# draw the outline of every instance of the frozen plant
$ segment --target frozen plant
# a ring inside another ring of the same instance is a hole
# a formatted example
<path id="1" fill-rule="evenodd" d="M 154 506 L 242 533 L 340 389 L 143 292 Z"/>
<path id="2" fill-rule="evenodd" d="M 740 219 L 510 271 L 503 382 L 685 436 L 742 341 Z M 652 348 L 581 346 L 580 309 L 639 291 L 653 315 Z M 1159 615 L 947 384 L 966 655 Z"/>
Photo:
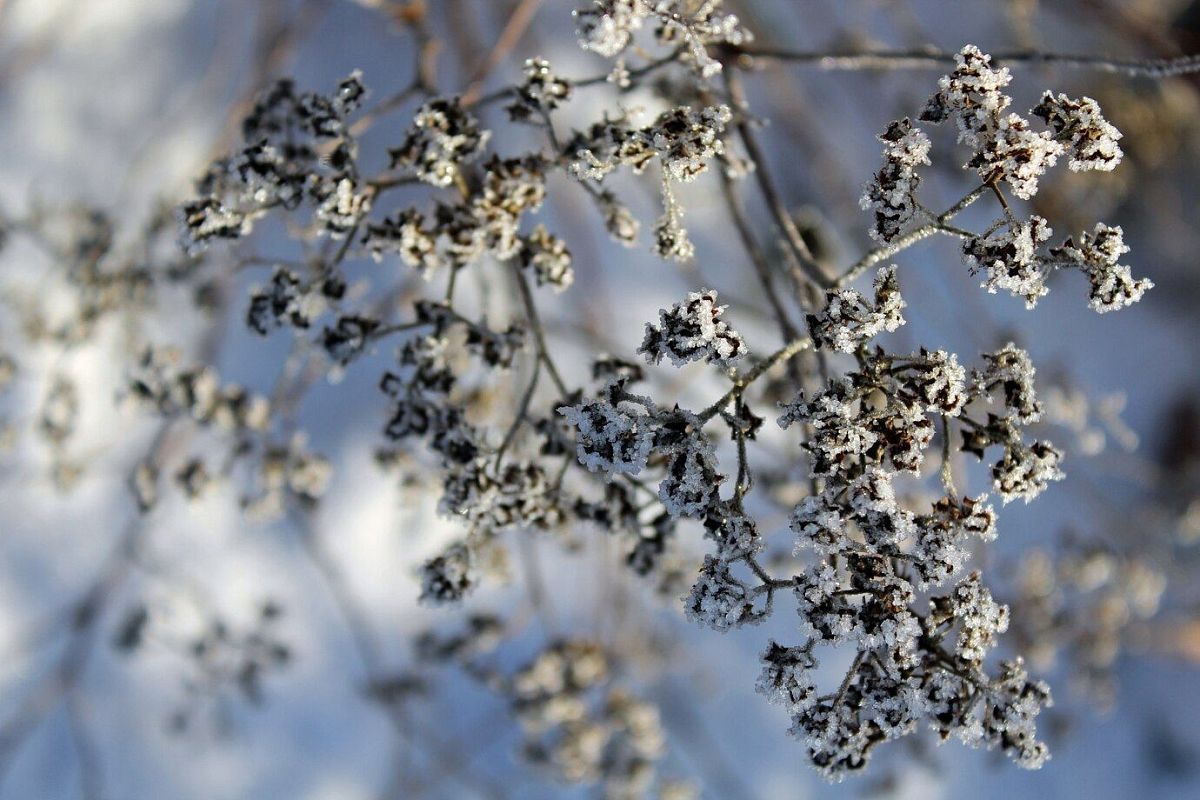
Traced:
<path id="1" fill-rule="evenodd" d="M 985 555 L 994 540 L 1011 535 L 1011 503 L 1052 492 L 1081 455 L 1059 435 L 1091 430 L 1068 412 L 1063 376 L 1040 361 L 1049 345 L 1018 317 L 1000 337 L 982 304 L 1022 301 L 1030 315 L 1066 271 L 1083 273 L 1092 310 L 1135 315 L 1152 282 L 1123 262 L 1143 233 L 1088 219 L 1083 232 L 1058 240 L 1051 227 L 1078 229 L 1054 183 L 1067 173 L 1110 172 L 1136 153 L 1092 99 L 1048 91 L 1024 116 L 1010 95 L 1022 65 L 1060 62 L 1158 77 L 1195 70 L 1194 61 L 1120 62 L 1029 53 L 993 58 L 982 51 L 809 53 L 756 44 L 747 26 L 773 18 L 756 4 L 700 0 L 588 0 L 575 11 L 579 61 L 540 58 L 526 34 L 555 4 L 515 3 L 493 48 L 472 53 L 479 31 L 455 12 L 472 4 L 362 1 L 412 42 L 411 80 L 388 91 L 396 70 L 357 72 L 310 92 L 291 79 L 263 80 L 190 190 L 134 226 L 124 215 L 75 208 L 0 214 L 0 245 L 48 262 L 47 281 L 0 293 L 0 453 L 19 450 L 61 490 L 99 486 L 117 439 L 131 518 L 110 559 L 67 614 L 64 655 L 0 727 L 0 763 L 60 703 L 73 721 L 89 649 L 111 632 L 120 652 L 183 655 L 188 666 L 179 730 L 235 699 L 266 704 L 277 673 L 300 654 L 280 605 L 268 600 L 241 621 L 209 575 L 180 591 L 164 530 L 203 528 L 229 511 L 241 540 L 311 563 L 299 572 L 327 584 L 312 601 L 334 603 L 354 660 L 354 693 L 393 728 L 398 792 L 426 785 L 431 797 L 488 794 L 488 780 L 457 754 L 476 745 L 437 714 L 487 696 L 486 737 L 510 738 L 533 776 L 616 800 L 690 796 L 667 772 L 694 760 L 673 754 L 679 709 L 663 686 L 683 685 L 709 665 L 702 638 L 719 633 L 761 655 L 758 674 L 719 676 L 757 688 L 820 776 L 840 781 L 904 738 L 925 735 L 1001 752 L 1020 767 L 1039 768 L 1051 754 L 1037 723 L 1051 701 L 1049 662 L 1061 651 L 1093 687 L 1108 684 L 1120 645 L 1163 604 L 1165 577 L 1148 559 L 1084 548 L 1053 559 L 1033 545 L 1021 552 L 1015 588 Z M 834 69 L 946 68 L 923 104 L 877 120 L 882 157 L 835 184 L 865 213 L 847 221 L 815 188 L 828 112 L 770 127 L 758 72 L 788 63 Z M 360 528 L 379 524 L 374 503 L 406 515 L 363 555 Z M 382 609 L 357 585 L 366 561 L 399 606 Z M 254 62 L 273 75 L 298 35 L 288 20 L 271 53 Z M 950 265 L 912 248 L 932 237 L 952 241 Z M 420 633 L 395 622 L 420 602 Z M 946 269 L 978 296 L 963 303 Z M 771 167 L 779 152 L 796 159 L 794 172 Z M 362 479 L 368 468 L 396 493 Z"/>

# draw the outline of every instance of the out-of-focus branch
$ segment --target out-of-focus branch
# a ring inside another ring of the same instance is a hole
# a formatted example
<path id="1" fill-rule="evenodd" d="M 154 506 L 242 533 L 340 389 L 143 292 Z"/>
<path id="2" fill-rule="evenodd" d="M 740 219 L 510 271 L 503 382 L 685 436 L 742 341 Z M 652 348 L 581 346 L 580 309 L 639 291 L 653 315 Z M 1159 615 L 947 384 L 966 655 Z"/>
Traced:
<path id="1" fill-rule="evenodd" d="M 933 50 L 906 50 L 848 53 L 834 53 L 826 51 L 805 51 L 747 46 L 734 49 L 742 67 L 752 67 L 756 59 L 811 65 L 823 70 L 842 71 L 940 69 L 955 63 L 955 53 Z M 1000 51 L 991 53 L 993 63 L 1008 66 L 1027 66 L 1052 65 L 1120 74 L 1132 77 L 1165 78 L 1200 73 L 1200 54 L 1187 55 L 1171 58 L 1127 59 L 1102 56 L 1065 54 L 1034 51 Z"/>
<path id="2" fill-rule="evenodd" d="M 522 36 L 528 28 L 543 0 L 519 0 L 495 44 L 484 60 L 476 70 L 468 87 L 462 97 L 462 102 L 469 104 L 479 97 L 487 78 L 504 60 L 520 40 Z"/>
<path id="3" fill-rule="evenodd" d="M 774 218 L 784 235 L 784 240 L 797 268 L 807 280 L 823 287 L 829 285 L 829 279 L 824 275 L 794 222 L 788 209 L 777 189 L 766 162 L 764 152 L 759 144 L 750 118 L 744 88 L 739 77 L 734 70 L 728 68 L 725 72 L 726 84 L 737 114 L 736 126 L 746 148 L 748 156 L 755 163 L 754 176 L 762 192 L 764 199 Z"/>

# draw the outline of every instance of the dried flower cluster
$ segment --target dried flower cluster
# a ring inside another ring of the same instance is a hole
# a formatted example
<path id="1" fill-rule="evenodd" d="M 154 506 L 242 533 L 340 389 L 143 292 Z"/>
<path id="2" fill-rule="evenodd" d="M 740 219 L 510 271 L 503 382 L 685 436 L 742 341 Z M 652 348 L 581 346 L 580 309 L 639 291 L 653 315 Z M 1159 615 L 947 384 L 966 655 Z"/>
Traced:
<path id="1" fill-rule="evenodd" d="M 807 643 L 767 648 L 758 690 L 785 707 L 816 768 L 833 780 L 865 765 L 874 746 L 925 726 L 974 746 L 1002 749 L 1021 766 L 1037 767 L 1048 757 L 1034 720 L 1050 699 L 1046 685 L 1028 677 L 1020 657 L 989 668 L 986 659 L 1010 624 L 1010 609 L 994 600 L 979 571 L 963 574 L 973 546 L 997 536 L 997 514 L 984 495 L 958 494 L 949 457 L 957 451 L 991 463 L 991 490 L 1003 502 L 1034 499 L 1061 476 L 1062 451 L 1023 432 L 1041 417 L 1029 355 L 1012 344 L 989 354 L 970 372 L 943 349 L 896 355 L 870 343 L 905 323 L 897 266 L 879 270 L 871 299 L 850 286 L 833 286 L 807 316 L 809 335 L 737 376 L 749 349 L 711 290 L 694 291 L 647 326 L 639 352 L 650 365 L 704 363 L 729 372 L 736 388 L 707 409 L 691 411 L 633 391 L 647 377 L 638 366 L 611 359 L 596 361 L 594 393 L 562 395 L 553 415 L 537 418 L 527 404 L 501 443 L 472 421 L 463 380 L 463 353 L 494 369 L 513 369 L 536 317 L 502 331 L 460 315 L 449 302 L 420 301 L 411 320 L 394 321 L 346 309 L 346 282 L 336 265 L 307 278 L 282 267 L 252 296 L 247 321 L 261 335 L 283 325 L 303 331 L 327 314 L 335 319 L 318 340 L 333 364 L 347 366 L 384 335 L 405 334 L 397 368 L 380 385 L 396 405 L 386 433 L 396 443 L 422 439 L 443 470 L 441 510 L 464 522 L 464 535 L 424 564 L 421 597 L 436 604 L 461 600 L 485 579 L 501 534 L 511 529 L 563 530 L 580 521 L 625 534 L 629 565 L 641 575 L 658 571 L 683 519 L 699 520 L 716 549 L 704 559 L 683 606 L 688 619 L 719 631 L 761 622 L 773 612 L 777 591 L 791 589 Z M 614 195 L 597 187 L 619 166 L 640 175 L 652 162 L 661 165 L 665 212 L 655 228 L 656 250 L 664 259 L 689 260 L 695 255 L 672 184 L 696 180 L 725 152 L 729 106 L 674 107 L 644 127 L 606 118 L 560 145 L 549 115 L 572 95 L 571 84 L 536 59 L 528 63 L 509 117 L 545 129 L 558 156 L 485 157 L 490 135 L 457 100 L 431 100 L 418 110 L 405 143 L 391 151 L 391 168 L 436 188 L 458 188 L 455 200 L 439 200 L 432 214 L 411 205 L 377 221 L 370 216 L 386 183 L 360 181 L 344 119 L 363 90 L 353 77 L 330 99 L 278 89 L 255 113 L 340 148 L 339 172 L 286 194 L 287 176 L 304 168 L 292 152 L 238 194 L 237 225 L 188 224 L 194 240 L 240 235 L 273 204 L 313 197 L 326 234 L 351 237 L 378 259 L 394 254 L 428 280 L 492 258 L 531 272 L 537 285 L 566 290 L 574 279 L 570 251 L 543 224 L 523 235 L 522 221 L 546 200 L 546 172 L 563 166 L 597 201 L 613 234 L 628 242 L 635 233 Z M 1032 198 L 1045 171 L 1067 152 L 1073 169 L 1111 169 L 1120 160 L 1119 137 L 1092 102 L 1047 94 L 1034 113 L 1050 127 L 1038 133 L 1009 109 L 1009 72 L 968 46 L 920 116 L 926 122 L 954 120 L 981 184 L 958 208 L 1005 184 L 1021 199 Z M 564 642 L 547 650 L 511 683 L 518 715 L 532 735 L 526 754 L 572 781 L 621 780 L 637 785 L 661 746 L 652 714 L 621 694 L 610 695 L 593 717 L 582 696 L 603 679 L 603 657 L 584 646 Z M 764 421 L 746 404 L 745 387 L 778 359 L 791 359 L 809 344 L 855 357 L 857 367 L 784 405 L 780 426 L 798 426 L 814 492 L 794 506 L 790 521 L 797 556 L 810 561 L 788 578 L 771 577 L 759 561 L 766 541 L 746 503 L 751 479 L 745 446 Z M 1087 274 L 1097 311 L 1135 302 L 1150 284 L 1130 277 L 1120 229 L 1104 227 L 1045 250 L 1051 229 L 1042 216 L 1019 222 L 1004 203 L 1004 218 L 980 235 L 957 230 L 968 266 L 985 274 L 985 288 L 1013 292 L 1033 308 L 1052 269 L 1071 266 Z M 692 45 L 742 41 L 736 21 L 708 3 L 679 8 L 641 1 L 598 3 L 578 16 L 584 46 L 609 57 L 624 52 L 645 20 L 657 21 L 659 42 Z M 888 245 L 922 224 L 947 227 L 916 200 L 921 168 L 930 164 L 931 140 L 907 118 L 884 132 L 884 163 L 862 200 L 875 217 L 871 236 Z M 289 450 L 270 458 L 262 505 L 279 507 L 278 486 L 302 497 L 318 497 L 325 474 Z M 819 646 L 852 646 L 857 656 L 837 691 L 822 693 L 814 681 Z M 902 476 L 919 481 L 934 442 L 941 441 L 943 495 L 922 507 L 912 502 Z M 141 393 L 205 419 L 214 387 L 180 399 L 148 378 Z M 738 451 L 737 478 L 729 495 L 709 421 L 723 420 Z M 556 478 L 543 458 L 572 453 L 590 480 Z M 653 473 L 658 515 L 645 520 L 634 495 Z M 509 446 L 522 422 L 537 442 L 518 451 Z M 705 77 L 715 70 L 694 54 L 689 58 Z M 538 344 L 538 368 L 553 368 Z M 247 136 L 265 128 L 252 118 Z"/>
<path id="2" fill-rule="evenodd" d="M 533 764 L 566 785 L 596 786 L 608 800 L 645 797 L 654 789 L 668 797 L 680 784 L 660 779 L 657 766 L 665 751 L 665 740 L 657 709 L 620 685 L 605 649 L 593 641 L 578 639 L 552 640 L 525 665 L 508 673 L 490 656 L 503 635 L 503 622 L 491 616 L 475 616 L 462 633 L 448 637 L 428 630 L 417 640 L 420 659 L 430 665 L 453 663 L 462 668 L 467 674 L 509 702 L 523 732 L 522 754 Z"/>
<path id="3" fill-rule="evenodd" d="M 794 637 L 766 644 L 756 690 L 784 711 L 815 769 L 833 781 L 865 766 L 878 745 L 927 729 L 1037 769 L 1050 757 L 1036 724 L 1052 695 L 1010 645 L 1009 631 L 1041 669 L 1067 614 L 1049 575 L 1095 589 L 1106 609 L 1071 646 L 1094 676 L 1104 672 L 1130 615 L 1156 609 L 1163 583 L 1151 567 L 1092 579 L 1088 561 L 1028 564 L 1015 598 L 992 590 L 973 556 L 1001 533 L 998 508 L 1019 499 L 1030 503 L 1063 477 L 1064 454 L 1036 429 L 1046 415 L 1030 353 L 1013 342 L 976 356 L 888 341 L 920 304 L 906 281 L 902 251 L 933 234 L 957 238 L 965 266 L 990 293 L 1009 292 L 1033 310 L 1055 270 L 1078 269 L 1090 283 L 1089 306 L 1101 313 L 1136 304 L 1153 283 L 1132 277 L 1122 228 L 1102 224 L 1054 245 L 1048 218 L 1018 215 L 1007 195 L 1029 201 L 1060 158 L 1074 171 L 1110 171 L 1122 161 L 1121 137 L 1093 100 L 1046 92 L 1027 118 L 1010 111 L 1010 72 L 974 46 L 964 47 L 917 118 L 922 123 L 954 122 L 971 188 L 940 214 L 919 199 L 934 141 L 907 116 L 881 133 L 883 161 L 860 198 L 876 247 L 837 275 L 784 207 L 766 170 L 740 76 L 754 60 L 750 34 L 720 0 L 594 0 L 575 13 L 580 46 L 615 62 L 611 75 L 577 80 L 532 57 L 505 91 L 442 96 L 425 75 L 373 109 L 358 71 L 322 95 L 279 80 L 254 102 L 233 152 L 211 164 L 175 211 L 183 247 L 166 251 L 169 214 L 159 214 L 132 256 L 120 252 L 105 217 L 81 216 L 63 253 L 78 306 L 70 323 L 22 319 L 34 340 L 77 346 L 105 319 L 152 304 L 156 292 L 190 291 L 209 321 L 232 306 L 254 346 L 291 346 L 274 388 L 254 390 L 221 378 L 212 340 L 191 353 L 152 343 L 164 333 L 129 325 L 137 356 L 129 363 L 121 395 L 161 427 L 128 482 L 139 512 L 147 516 L 171 495 L 194 502 L 226 482 L 250 519 L 290 522 L 341 602 L 352 596 L 315 533 L 318 512 L 340 473 L 305 432 L 304 397 L 321 380 L 364 376 L 381 411 L 376 463 L 402 486 L 434 493 L 446 534 L 415 555 L 412 594 L 431 607 L 490 602 L 490 588 L 514 579 L 507 558 L 519 543 L 528 604 L 510 618 L 474 612 L 457 635 L 433 627 L 416 640 L 409 668 L 384 671 L 379 653 L 361 643 L 368 695 L 403 730 L 410 704 L 443 670 L 455 668 L 500 700 L 518 722 L 523 757 L 563 783 L 596 787 L 604 798 L 688 797 L 687 789 L 660 777 L 669 745 L 657 707 L 640 695 L 619 642 L 561 632 L 530 548 L 545 543 L 577 556 L 588 537 L 610 537 L 626 567 L 698 626 L 722 632 L 766 622 L 782 605 L 795 606 Z M 616 242 L 634 244 L 641 224 L 615 186 L 649 171 L 656 177 L 662 213 L 652 225 L 653 250 L 663 261 L 703 261 L 683 222 L 691 188 L 718 181 L 783 341 L 760 349 L 759 303 L 695 279 L 645 323 L 640 345 L 612 334 L 637 360 L 599 354 L 572 338 L 594 321 L 543 321 L 541 305 L 595 285 L 559 214 L 542 211 L 559 190 L 580 193 Z M 232 685 L 256 702 L 265 677 L 291 659 L 271 603 L 245 632 L 216 616 L 189 645 L 197 671 L 180 725 Z M 57 371 L 42 391 L 35 425 L 64 486 L 77 471 L 74 441 L 85 397 L 71 377 Z M 602 110 L 565 135 L 562 111 L 590 86 L 649 87 L 646 76 L 674 69 L 645 125 L 631 108 Z M 737 193 L 755 182 L 782 238 L 782 256 L 758 245 Z M 407 112 L 392 147 L 359 157 L 359 135 L 383 113 Z M 140 604 L 122 629 L 130 653 L 159 622 Z M 997 220 L 980 232 L 957 225 L 967 206 L 995 200 Z M 514 153 L 488 110 L 502 106 L 501 125 L 538 142 Z M 279 257 L 258 254 L 265 228 L 295 248 Z M 20 378 L 14 358 L 0 352 L 0 394 Z M 831 686 L 820 662 L 851 663 Z M 666 55 L 648 56 L 642 29 Z M 876 268 L 869 291 L 853 283 Z"/>
<path id="4" fill-rule="evenodd" d="M 630 46 L 636 33 L 648 22 L 654 25 L 655 40 L 661 46 L 679 49 L 683 58 L 706 79 L 721 72 L 721 64 L 708 53 L 709 45 L 729 44 L 736 45 L 749 41 L 751 36 L 741 25 L 736 15 L 722 11 L 723 0 L 594 0 L 591 7 L 576 11 L 580 41 L 583 47 L 609 58 L 619 56 Z"/>
<path id="5" fill-rule="evenodd" d="M 1090 305 L 1099 312 L 1117 310 L 1138 301 L 1153 282 L 1133 278 L 1129 268 L 1117 262 L 1126 251 L 1120 229 L 1098 224 L 1093 234 L 1081 234 L 1078 247 L 1071 238 L 1056 247 L 1043 247 L 1053 233 L 1046 219 L 1036 216 L 1020 222 L 1003 199 L 1000 183 L 1005 182 L 1016 196 L 1027 201 L 1036 195 L 1040 178 L 1066 153 L 1073 171 L 1111 171 L 1119 164 L 1123 154 L 1117 142 L 1122 135 L 1103 117 L 1097 103 L 1089 97 L 1076 100 L 1046 92 L 1040 104 L 1029 112 L 1047 123 L 1049 130 L 1034 131 L 1025 117 L 1005 111 L 1013 101 L 1003 91 L 1012 79 L 1007 68 L 992 68 L 990 57 L 971 45 L 956 55 L 957 68 L 939 81 L 939 91 L 930 98 L 919 119 L 936 124 L 952 119 L 958 127 L 958 142 L 971 147 L 973 155 L 964 166 L 977 172 L 986 188 L 1000 197 L 1005 216 L 980 235 L 947 227 L 945 218 L 926 211 L 917 198 L 920 166 L 930 164 L 930 139 L 907 118 L 892 123 L 880 139 L 885 143 L 884 164 L 865 191 L 860 204 L 876 217 L 870 234 L 880 242 L 891 243 L 923 224 L 964 237 L 963 256 L 970 269 L 987 274 L 982 285 L 990 292 L 1004 290 L 1024 299 L 1030 309 L 1048 292 L 1047 279 L 1055 269 L 1072 268 L 1083 272 L 1091 284 Z M 969 194 L 954 212 L 977 199 Z"/>

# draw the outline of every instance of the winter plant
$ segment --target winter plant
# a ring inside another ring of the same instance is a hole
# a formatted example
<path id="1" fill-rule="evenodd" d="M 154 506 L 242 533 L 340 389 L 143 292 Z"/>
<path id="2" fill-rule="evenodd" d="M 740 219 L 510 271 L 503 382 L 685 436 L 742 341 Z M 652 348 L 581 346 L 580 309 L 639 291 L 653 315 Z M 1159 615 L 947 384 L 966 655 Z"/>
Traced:
<path id="1" fill-rule="evenodd" d="M 579 44 L 602 69 L 593 76 L 570 75 L 539 56 L 524 60 L 519 83 L 490 92 L 443 86 L 429 66 L 429 32 L 419 9 L 406 18 L 419 44 L 415 78 L 397 94 L 375 98 L 384 76 L 353 72 L 335 86 L 312 89 L 283 78 L 264 88 L 244 112 L 235 142 L 202 172 L 189 195 L 166 205 L 128 242 L 118 221 L 99 211 L 35 209 L 3 220 L 6 238 L 29 237 L 55 255 L 74 304 L 66 318 L 10 301 L 28 346 L 79 348 L 111 323 L 123 326 L 132 355 L 120 368 L 119 403 L 159 425 L 128 480 L 134 504 L 145 519 L 170 495 L 194 500 L 232 485 L 247 519 L 290 523 L 355 619 L 354 605 L 315 530 L 318 508 L 336 475 L 335 460 L 311 447 L 299 413 L 312 387 L 366 374 L 377 387 L 377 464 L 401 486 L 432 493 L 458 535 L 401 582 L 426 605 L 456 607 L 508 579 L 523 582 L 540 614 L 553 602 L 537 575 L 505 568 L 533 540 L 566 558 L 589 558 L 581 544 L 598 537 L 616 543 L 625 567 L 695 625 L 720 633 L 784 617 L 790 637 L 759 640 L 761 673 L 729 676 L 781 708 L 812 767 L 832 781 L 865 767 L 878 746 L 931 728 L 937 738 L 1001 752 L 1021 768 L 1039 769 L 1051 755 L 1037 724 L 1052 695 L 1015 645 L 1036 641 L 1032 620 L 1001 600 L 981 553 L 1006 531 L 1004 508 L 1052 492 L 1071 464 L 1039 428 L 1047 403 L 1037 365 L 1017 340 L 978 353 L 899 345 L 895 335 L 928 301 L 912 302 L 908 274 L 929 268 L 915 247 L 931 237 L 952 240 L 980 289 L 1018 297 L 1033 314 L 1052 287 L 1101 313 L 1129 314 L 1154 284 L 1140 275 L 1118 218 L 1077 231 L 1023 208 L 1061 174 L 1119 170 L 1123 139 L 1095 99 L 1048 90 L 1028 109 L 1009 95 L 1028 54 L 997 58 L 970 44 L 955 53 L 831 55 L 830 68 L 861 69 L 927 57 L 945 70 L 906 118 L 879 121 L 880 166 L 861 175 L 861 218 L 838 222 L 868 233 L 874 247 L 838 264 L 783 202 L 745 81 L 761 65 L 792 57 L 763 47 L 721 0 L 595 0 L 574 11 Z M 516 615 L 472 605 L 451 628 L 429 630 L 412 645 L 411 669 L 387 673 L 364 638 L 370 695 L 402 726 L 404 703 L 437 674 L 453 668 L 509 706 L 522 731 L 524 756 L 566 783 L 600 784 L 608 797 L 688 797 L 687 787 L 659 774 L 667 741 L 655 705 L 634 691 L 620 649 L 569 631 L 547 637 L 531 660 L 516 666 L 496 653 L 525 623 Z M 697 283 L 646 323 L 638 347 L 620 353 L 547 323 L 547 313 L 594 264 L 546 209 L 569 197 L 621 246 L 652 249 L 669 271 L 707 259 L 687 220 L 691 183 L 712 186 L 747 261 L 744 298 Z M 291 658 L 277 606 L 266 600 L 254 624 L 240 629 L 215 620 L 189 643 L 195 672 L 174 723 L 185 728 L 208 702 L 231 691 L 254 699 Z M 69 490 L 87 465 L 71 441 L 86 396 L 68 372 L 48 380 L 30 426 L 49 450 L 55 482 Z M 141 603 L 124 615 L 108 605 L 126 570 L 118 558 L 79 605 L 73 629 L 85 646 L 100 624 L 114 624 L 121 649 L 136 651 L 159 624 Z M 212 362 L 227 316 L 237 320 L 247 348 L 290 348 L 275 386 L 255 391 L 223 377 Z M 201 345 L 138 321 L 166 296 L 191 296 Z M 1197 61 L 1127 62 L 1082 59 L 1079 64 L 1155 78 L 1196 71 Z M 364 135 L 386 116 L 403 116 L 408 130 L 381 152 L 363 146 Z M 21 377 L 22 349 L 7 342 L 0 360 L 0 391 Z M 35 702 L 4 725 L 4 744 L 45 711 Z M 120 546 L 125 555 L 144 548 L 151 526 L 134 521 Z M 578 124 L 580 98 L 655 98 L 652 112 L 631 102 L 585 103 L 588 123 Z M 634 188 L 649 186 L 658 215 L 642 219 Z M 951 203 L 933 171 L 939 165 L 955 177 Z M 769 216 L 755 220 L 744 203 L 758 196 Z M 485 128 L 484 113 L 499 108 L 505 117 Z M 73 650 L 58 675 L 73 675 Z M 291 254 L 264 256 L 284 241 Z"/>

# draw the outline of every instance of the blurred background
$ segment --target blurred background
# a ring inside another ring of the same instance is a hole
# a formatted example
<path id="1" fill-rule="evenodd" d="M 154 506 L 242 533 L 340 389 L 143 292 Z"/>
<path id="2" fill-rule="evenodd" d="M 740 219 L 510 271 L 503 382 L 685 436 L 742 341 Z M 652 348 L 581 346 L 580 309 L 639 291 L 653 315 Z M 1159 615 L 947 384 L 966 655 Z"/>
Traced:
<path id="1" fill-rule="evenodd" d="M 194 503 L 166 495 L 151 514 L 138 515 L 129 480 L 157 433 L 151 419 L 120 400 L 134 338 L 207 354 L 225 379 L 267 394 L 289 355 L 287 336 L 257 339 L 241 323 L 246 292 L 270 273 L 237 272 L 228 317 L 198 313 L 195 287 L 175 288 L 72 334 L 60 326 L 79 312 L 60 251 L 8 233 L 0 259 L 0 350 L 17 364 L 0 406 L 0 798 L 522 798 L 595 796 L 596 788 L 559 783 L 517 757 L 522 735 L 504 701 L 455 668 L 417 670 L 412 645 L 423 630 L 456 631 L 470 611 L 518 614 L 527 603 L 520 565 L 455 609 L 419 606 L 416 568 L 455 534 L 420 479 L 405 483 L 375 459 L 389 408 L 376 383 L 395 355 L 384 347 L 334 380 L 316 380 L 298 413 L 298 426 L 335 469 L 315 519 L 322 547 L 315 552 L 287 522 L 256 522 L 240 510 L 237 487 L 219 487 Z M 659 709 L 667 747 L 658 772 L 707 798 L 932 797 L 1200 797 L 1200 292 L 1200 75 L 1153 79 L 1049 64 L 1013 65 L 1014 109 L 1030 108 L 1045 89 L 1095 97 L 1124 137 L 1125 162 L 1113 173 L 1078 175 L 1058 169 L 1031 205 L 1064 236 L 1101 220 L 1124 227 L 1134 273 L 1157 284 L 1138 306 L 1100 318 L 1086 307 L 1082 286 L 1066 275 L 1033 312 L 1008 295 L 987 295 L 963 266 L 954 240 L 931 240 L 900 255 L 909 323 L 889 341 L 971 354 L 1015 339 L 1034 356 L 1050 439 L 1067 451 L 1066 478 L 1034 503 L 1003 508 L 998 542 L 979 557 L 1015 621 L 1004 642 L 1054 687 L 1056 705 L 1041 721 L 1054 756 L 1043 770 L 1022 773 L 997 756 L 919 735 L 881 749 L 866 772 L 832 788 L 811 771 L 782 714 L 753 693 L 759 654 L 770 636 L 787 637 L 792 617 L 722 635 L 686 623 L 678 599 L 688 585 L 648 585 L 624 569 L 615 544 L 584 530 L 571 543 L 539 542 L 536 557 L 555 612 L 506 636 L 495 657 L 515 669 L 562 631 L 584 631 L 621 655 L 621 678 Z M 278 76 L 325 93 L 356 68 L 372 93 L 366 108 L 409 87 L 422 45 L 444 94 L 490 92 L 517 82 L 524 59 L 541 55 L 572 79 L 607 74 L 612 64 L 578 47 L 568 0 L 0 0 L 0 211 L 5 221 L 40 216 L 74 243 L 96 209 L 112 220 L 112 236 L 148 265 L 171 257 L 137 244 L 213 158 L 233 148 L 252 98 Z M 725 0 L 761 45 L 822 54 L 960 47 L 1160 59 L 1200 51 L 1200 4 L 1167 0 L 1027 0 L 962 2 Z M 637 248 L 611 243 L 587 198 L 557 176 L 538 219 L 567 239 L 575 257 L 576 285 L 544 306 L 547 329 L 562 344 L 564 371 L 580 382 L 598 351 L 631 357 L 656 310 L 703 286 L 720 290 L 734 324 L 761 353 L 776 346 L 775 332 L 710 174 L 680 193 L 698 256 L 685 268 L 656 259 L 646 241 L 659 204 L 656 180 L 624 177 L 617 184 L 645 225 Z M 878 135 L 892 119 L 917 113 L 946 67 L 842 71 L 811 64 L 764 63 L 744 76 L 768 164 L 810 247 L 829 264 L 849 265 L 871 246 L 857 198 L 879 163 Z M 248 681 L 207 671 L 195 650 L 215 623 L 287 652 Z M 563 131 L 630 108 L 651 117 L 666 104 L 652 81 L 627 94 L 602 85 L 556 112 Z M 938 131 L 924 195 L 943 208 L 971 187 L 947 131 Z M 381 168 L 409 125 L 415 102 L 380 117 L 359 139 L 363 159 Z M 537 147 L 537 131 L 512 125 L 498 104 L 478 112 L 502 155 Z M 712 385 L 687 371 L 666 378 L 680 398 L 713 397 Z M 284 252 L 286 229 L 259 231 L 257 252 Z M 398 717 L 380 710 L 380 679 L 405 698 Z M 752 204 L 749 216 L 763 242 L 774 238 L 768 213 Z M 995 212 L 972 208 L 962 223 L 982 230 Z M 366 283 L 396 264 L 352 264 Z M 703 550 L 698 533 L 680 561 L 693 571 Z M 75 410 L 65 434 L 53 424 L 64 402 Z M 786 544 L 786 518 L 771 532 Z"/>

